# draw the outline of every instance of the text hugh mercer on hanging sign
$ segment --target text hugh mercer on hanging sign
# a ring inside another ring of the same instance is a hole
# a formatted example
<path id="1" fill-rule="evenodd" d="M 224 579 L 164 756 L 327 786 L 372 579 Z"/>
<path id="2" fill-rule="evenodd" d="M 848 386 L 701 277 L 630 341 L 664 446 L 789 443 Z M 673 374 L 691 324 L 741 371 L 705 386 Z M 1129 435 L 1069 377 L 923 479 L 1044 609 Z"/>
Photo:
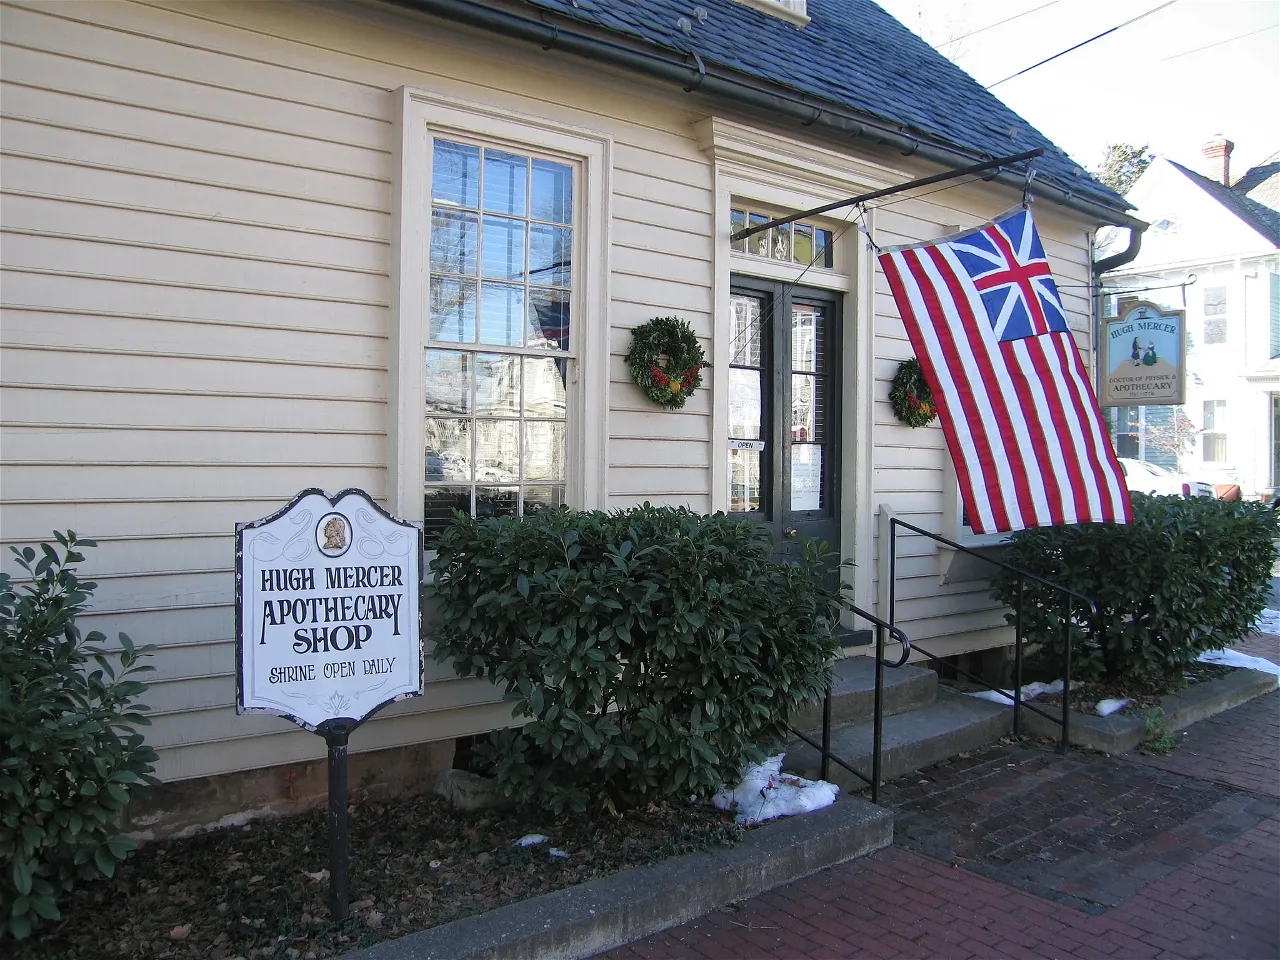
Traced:
<path id="1" fill-rule="evenodd" d="M 419 529 L 384 512 L 363 490 L 346 490 L 333 497 L 315 489 L 301 492 L 285 509 L 269 518 L 237 526 L 237 712 L 262 711 L 284 716 L 312 731 L 325 721 L 344 719 L 358 723 L 389 702 L 422 693 L 419 593 L 422 543 Z"/>

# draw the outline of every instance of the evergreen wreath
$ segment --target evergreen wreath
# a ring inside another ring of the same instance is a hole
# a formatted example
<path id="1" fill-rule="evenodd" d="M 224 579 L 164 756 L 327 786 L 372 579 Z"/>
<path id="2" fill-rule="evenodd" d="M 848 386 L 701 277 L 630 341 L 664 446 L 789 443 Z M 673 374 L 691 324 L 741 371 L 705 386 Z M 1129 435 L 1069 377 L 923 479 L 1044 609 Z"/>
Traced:
<path id="1" fill-rule="evenodd" d="M 705 364 L 705 358 L 701 345 L 687 322 L 677 317 L 656 317 L 633 330 L 632 344 L 626 358 L 633 380 L 653 402 L 671 409 L 679 409 L 702 383 L 700 371 Z M 665 354 L 665 367 L 660 361 Z"/>
<path id="2" fill-rule="evenodd" d="M 925 379 L 919 360 L 914 357 L 901 363 L 893 379 L 889 395 L 895 414 L 900 421 L 914 428 L 928 425 L 937 417 L 937 407 L 928 384 Z"/>

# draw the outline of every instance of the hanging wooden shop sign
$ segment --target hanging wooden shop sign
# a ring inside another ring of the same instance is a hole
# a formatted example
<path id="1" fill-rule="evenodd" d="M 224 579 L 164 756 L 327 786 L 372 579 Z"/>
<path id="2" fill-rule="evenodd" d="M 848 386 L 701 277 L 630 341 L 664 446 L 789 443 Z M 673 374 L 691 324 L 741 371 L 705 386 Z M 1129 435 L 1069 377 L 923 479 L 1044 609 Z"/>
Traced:
<path id="1" fill-rule="evenodd" d="M 1166 309 L 1147 301 L 1121 301 L 1119 317 L 1104 324 L 1103 355 L 1099 399 L 1102 406 L 1173 405 L 1185 403 L 1185 371 L 1186 337 L 1185 311 Z"/>
<path id="2" fill-rule="evenodd" d="M 362 490 L 348 488 L 332 498 L 317 488 L 301 491 L 282 511 L 264 519 L 236 526 L 237 713 L 264 712 L 279 715 L 325 738 L 328 747 L 331 850 L 331 912 L 337 921 L 347 915 L 347 741 L 352 730 L 388 703 L 423 694 L 419 598 L 423 536 L 418 528 L 387 513 Z"/>

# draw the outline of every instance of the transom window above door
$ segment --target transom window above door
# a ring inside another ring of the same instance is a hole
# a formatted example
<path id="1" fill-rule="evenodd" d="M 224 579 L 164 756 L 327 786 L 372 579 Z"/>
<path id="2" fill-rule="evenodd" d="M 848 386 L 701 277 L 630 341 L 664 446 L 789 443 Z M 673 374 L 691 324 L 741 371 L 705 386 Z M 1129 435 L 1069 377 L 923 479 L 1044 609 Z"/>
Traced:
<path id="1" fill-rule="evenodd" d="M 831 270 L 834 264 L 834 236 L 831 230 L 810 222 L 798 221 L 793 223 L 775 226 L 749 237 L 733 242 L 731 246 L 733 250 L 768 259 Z M 767 213 L 745 207 L 733 207 L 731 211 L 731 233 L 761 225 L 786 214 Z"/>
<path id="2" fill-rule="evenodd" d="M 430 288 L 426 354 L 424 499 L 426 540 L 431 543 L 456 509 L 477 516 L 523 515 L 565 503 L 568 367 L 574 354 L 571 307 L 576 282 L 574 260 L 574 166 L 556 160 L 475 144 L 436 138 L 433 144 L 431 193 Z"/>

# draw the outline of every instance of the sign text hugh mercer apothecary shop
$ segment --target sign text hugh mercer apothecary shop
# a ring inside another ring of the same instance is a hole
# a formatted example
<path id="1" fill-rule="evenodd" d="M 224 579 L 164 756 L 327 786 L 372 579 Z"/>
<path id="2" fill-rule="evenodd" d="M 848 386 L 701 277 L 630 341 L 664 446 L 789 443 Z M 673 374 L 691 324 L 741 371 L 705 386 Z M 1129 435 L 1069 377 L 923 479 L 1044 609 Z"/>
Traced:
<path id="1" fill-rule="evenodd" d="M 283 511 L 262 521 L 241 525 L 237 531 L 239 712 L 266 711 L 286 716 L 312 731 L 326 720 L 348 718 L 358 722 L 389 701 L 422 693 L 419 624 L 420 533 L 417 528 L 389 516 L 362 491 L 348 489 L 332 499 L 318 489 L 299 494 Z"/>

